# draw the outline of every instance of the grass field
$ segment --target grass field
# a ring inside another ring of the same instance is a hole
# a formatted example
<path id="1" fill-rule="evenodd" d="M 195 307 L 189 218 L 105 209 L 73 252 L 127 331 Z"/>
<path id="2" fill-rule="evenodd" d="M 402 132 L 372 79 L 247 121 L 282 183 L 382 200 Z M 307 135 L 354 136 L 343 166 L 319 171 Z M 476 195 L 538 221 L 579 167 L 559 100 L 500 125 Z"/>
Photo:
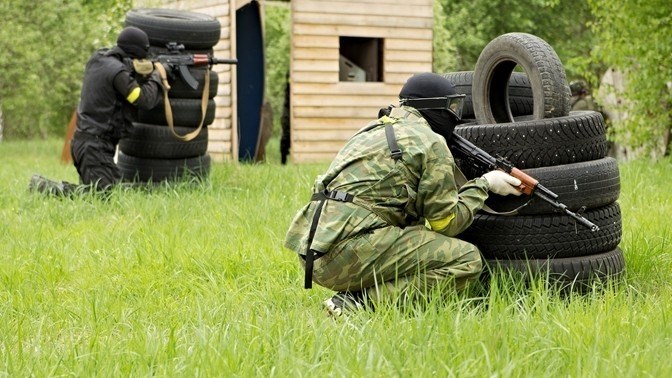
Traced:
<path id="1" fill-rule="evenodd" d="M 481 297 L 455 296 L 442 301 L 430 296 L 425 306 L 406 309 L 391 307 L 356 314 L 345 321 L 332 321 L 321 311 L 320 302 L 333 293 L 319 287 L 304 291 L 296 256 L 281 246 L 290 219 L 308 198 L 312 180 L 326 165 L 279 165 L 276 153 L 263 165 L 213 165 L 210 181 L 201 185 L 179 185 L 147 192 L 118 190 L 107 203 L 93 198 L 61 200 L 28 194 L 27 185 L 32 173 L 39 172 L 51 178 L 78 181 L 74 167 L 59 164 L 61 141 L 0 142 L 0 243 L 0 376 L 205 376 L 302 376 L 385 377 L 389 376 L 522 377 L 672 377 L 672 253 L 671 203 L 672 160 L 621 164 L 623 235 L 621 246 L 626 256 L 627 271 L 623 284 L 564 299 L 539 285 L 529 290 L 520 289 L 515 281 L 496 276 L 491 291 Z M 269 148 L 277 151 L 277 140 Z"/>

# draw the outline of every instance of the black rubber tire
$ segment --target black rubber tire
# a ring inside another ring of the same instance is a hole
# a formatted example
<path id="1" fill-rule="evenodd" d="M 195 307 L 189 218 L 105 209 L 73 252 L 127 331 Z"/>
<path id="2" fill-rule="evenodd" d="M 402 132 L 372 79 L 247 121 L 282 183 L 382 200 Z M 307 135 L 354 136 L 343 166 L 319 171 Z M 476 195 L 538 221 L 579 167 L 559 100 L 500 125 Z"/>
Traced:
<path id="1" fill-rule="evenodd" d="M 499 36 L 488 43 L 479 56 L 474 70 L 473 89 L 472 95 L 475 117 L 479 124 L 487 124 L 513 122 L 513 116 L 509 104 L 509 96 L 508 85 L 511 74 L 517 65 L 523 68 L 529 79 L 532 89 L 534 99 L 533 112 L 534 119 L 561 117 L 568 115 L 571 108 L 570 99 L 570 91 L 563 65 L 556 53 L 550 45 L 540 38 L 526 33 L 509 33 Z"/>
<path id="2" fill-rule="evenodd" d="M 599 226 L 600 230 L 593 232 L 565 214 L 526 215 L 503 216 L 484 213 L 477 213 L 471 226 L 461 234 L 460 238 L 477 246 L 486 259 L 500 258 L 513 259 L 529 259 L 560 258 L 589 255 L 613 249 L 620 243 L 622 234 L 621 212 L 618 203 L 616 202 L 604 207 L 588 210 L 582 216 Z"/>
<path id="3" fill-rule="evenodd" d="M 614 158 L 606 157 L 601 159 L 571 164 L 537 168 L 525 169 L 525 173 L 538 180 L 540 184 L 559 196 L 559 201 L 575 212 L 582 208 L 591 209 L 606 206 L 618 200 L 620 193 L 620 179 L 618 163 Z M 525 215 L 546 214 L 554 212 L 555 207 L 535 196 L 529 197 L 524 195 L 518 196 L 501 196 L 491 192 L 485 204 L 497 212 L 509 212 L 524 205 L 516 214 Z"/>
<path id="4" fill-rule="evenodd" d="M 217 19 L 209 15 L 182 10 L 151 8 L 139 8 L 130 10 L 126 13 L 125 26 L 136 26 L 147 33 L 151 45 L 163 47 L 170 42 L 176 42 L 184 45 L 186 49 L 210 49 L 219 42 L 221 31 L 221 24 Z"/>
<path id="5" fill-rule="evenodd" d="M 508 82 L 509 106 L 514 117 L 526 115 L 532 115 L 533 109 L 533 95 L 530 83 L 525 73 L 513 72 Z M 452 82 L 455 87 L 457 93 L 466 95 L 462 112 L 462 120 L 470 120 L 475 118 L 472 97 L 472 88 L 474 71 L 460 71 L 440 74 Z"/>
<path id="6" fill-rule="evenodd" d="M 463 125 L 456 127 L 455 132 L 490 154 L 494 156 L 502 156 L 519 169 L 543 167 L 600 159 L 606 156 L 608 148 L 603 117 L 599 112 L 589 111 L 572 112 L 569 116 L 539 120 L 517 121 L 512 123 L 498 124 Z"/>
<path id="7" fill-rule="evenodd" d="M 169 98 L 172 109 L 174 125 L 177 126 L 194 128 L 199 126 L 202 117 L 201 110 L 201 99 L 191 99 Z M 149 110 L 138 110 L 138 122 L 142 123 L 158 125 L 167 125 L 165 114 L 164 104 L 162 100 L 157 106 Z M 210 99 L 207 105 L 206 114 L 203 125 L 209 125 L 214 121 L 215 115 L 216 105 L 214 100 Z"/>
<path id="8" fill-rule="evenodd" d="M 176 138 L 167 126 L 163 125 L 151 125 L 139 123 L 134 123 L 134 127 L 130 130 L 130 134 L 119 141 L 119 148 L 124 154 L 136 157 L 158 159 L 173 159 L 188 158 L 200 156 L 207 152 L 208 142 L 208 127 L 203 127 L 200 132 L 193 140 L 185 142 Z M 195 130 L 191 128 L 175 127 L 175 132 L 180 135 L 184 135 Z"/>
<path id="9" fill-rule="evenodd" d="M 594 283 L 599 282 L 603 283 L 620 278 L 625 271 L 626 267 L 624 255 L 621 249 L 617 247 L 612 250 L 595 254 L 577 257 L 550 259 L 511 260 L 505 259 L 486 259 L 486 276 L 498 271 L 508 272 L 520 275 L 527 280 L 543 278 L 548 278 L 551 283 L 560 285 L 562 289 L 570 288 L 582 290 L 588 288 Z"/>
<path id="10" fill-rule="evenodd" d="M 211 159 L 209 153 L 198 157 L 181 159 L 148 159 L 130 156 L 120 151 L 117 158 L 117 164 L 121 172 L 124 181 L 154 183 L 166 181 L 178 181 L 191 178 L 202 179 L 206 178 L 209 174 L 211 163 Z"/>

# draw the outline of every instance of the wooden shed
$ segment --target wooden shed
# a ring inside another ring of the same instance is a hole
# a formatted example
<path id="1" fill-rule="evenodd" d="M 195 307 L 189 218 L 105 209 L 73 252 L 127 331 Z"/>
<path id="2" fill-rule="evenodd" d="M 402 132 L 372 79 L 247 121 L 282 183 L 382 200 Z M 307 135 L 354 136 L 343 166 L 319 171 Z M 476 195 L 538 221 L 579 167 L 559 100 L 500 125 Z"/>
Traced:
<path id="1" fill-rule="evenodd" d="M 406 80 L 413 74 L 432 71 L 432 39 L 433 13 L 431 0 L 292 0 L 292 32 L 290 72 L 290 89 L 291 161 L 298 162 L 328 161 L 332 159 L 348 138 L 359 129 L 375 118 L 380 108 L 398 102 L 397 95 Z"/>
<path id="2" fill-rule="evenodd" d="M 432 71 L 432 38 L 433 12 L 431 0 L 291 0 L 292 20 L 291 32 L 290 89 L 291 161 L 298 162 L 330 161 L 351 135 L 374 118 L 381 107 L 397 103 L 397 95 L 401 87 L 412 74 Z M 209 152 L 215 161 L 236 160 L 241 139 L 236 125 L 239 120 L 237 109 L 239 88 L 237 66 L 222 65 L 215 68 L 219 75 L 219 89 L 215 101 L 217 105 L 215 122 L 209 126 Z M 252 0 L 138 0 L 136 6 L 164 7 L 208 14 L 217 18 L 222 26 L 221 41 L 215 47 L 215 55 L 223 57 L 239 57 L 246 50 L 236 45 L 236 13 Z"/>

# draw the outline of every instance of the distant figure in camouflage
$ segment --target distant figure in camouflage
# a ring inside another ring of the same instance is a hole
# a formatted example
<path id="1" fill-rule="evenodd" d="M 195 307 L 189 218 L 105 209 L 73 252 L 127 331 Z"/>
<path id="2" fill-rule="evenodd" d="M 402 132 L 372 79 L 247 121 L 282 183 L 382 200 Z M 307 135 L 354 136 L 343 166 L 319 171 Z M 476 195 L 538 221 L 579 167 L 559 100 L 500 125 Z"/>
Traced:
<path id="1" fill-rule="evenodd" d="M 592 97 L 589 93 L 586 83 L 582 81 L 575 81 L 570 84 L 571 98 L 572 110 L 575 111 L 587 110 L 594 111 L 598 110 L 596 105 Z"/>
<path id="2" fill-rule="evenodd" d="M 501 171 L 488 172 L 458 188 L 454 177 L 455 163 L 444 138 L 450 137 L 455 126 L 460 120 L 463 95 L 457 95 L 452 84 L 440 75 L 427 73 L 416 75 L 409 79 L 400 92 L 401 107 L 395 108 L 356 133 L 340 151 L 326 172 L 318 177 L 314 185 L 311 201 L 297 213 L 287 233 L 285 246 L 297 252 L 305 269 L 305 285 L 308 289 L 313 282 L 339 292 L 323 303 L 331 315 L 338 316 L 344 311 L 367 307 L 390 295 L 400 298 L 411 298 L 416 292 L 425 292 L 435 284 L 451 279 L 457 289 L 463 288 L 467 282 L 478 277 L 482 269 L 480 253 L 475 246 L 454 237 L 470 225 L 476 212 L 482 207 L 489 190 L 502 195 L 520 193 L 511 185 L 520 185 L 520 181 Z M 412 100 L 430 100 L 411 105 Z"/>
<path id="3" fill-rule="evenodd" d="M 607 113 L 603 109 L 602 107 L 598 105 L 590 94 L 587 84 L 582 81 L 575 81 L 570 84 L 572 111 L 596 111 L 601 113 L 607 129 L 610 127 L 610 120 Z M 608 140 L 608 156 L 616 157 L 616 152 L 613 140 Z"/>

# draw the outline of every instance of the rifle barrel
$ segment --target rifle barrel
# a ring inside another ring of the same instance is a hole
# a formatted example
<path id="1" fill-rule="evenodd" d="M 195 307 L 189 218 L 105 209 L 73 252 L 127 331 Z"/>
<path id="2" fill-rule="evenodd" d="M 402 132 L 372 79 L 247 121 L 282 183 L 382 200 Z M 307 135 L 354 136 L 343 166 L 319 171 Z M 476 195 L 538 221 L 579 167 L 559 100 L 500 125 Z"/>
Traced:
<path id="1" fill-rule="evenodd" d="M 237 59 L 224 59 L 220 58 L 212 57 L 212 64 L 236 64 L 238 63 Z"/>
<path id="2" fill-rule="evenodd" d="M 593 232 L 599 231 L 599 226 L 590 221 L 582 216 L 573 212 L 568 209 L 565 209 L 565 213 L 583 225 L 587 227 Z"/>
<path id="3" fill-rule="evenodd" d="M 557 199 L 549 197 L 547 194 L 548 191 L 554 195 L 556 193 L 550 192 L 547 188 L 546 191 L 535 191 L 533 194 L 546 202 L 550 204 L 556 209 L 561 212 L 571 217 L 584 226 L 588 228 L 593 232 L 599 231 L 599 226 L 590 221 L 584 217 L 568 209 L 566 205 L 557 201 Z"/>

